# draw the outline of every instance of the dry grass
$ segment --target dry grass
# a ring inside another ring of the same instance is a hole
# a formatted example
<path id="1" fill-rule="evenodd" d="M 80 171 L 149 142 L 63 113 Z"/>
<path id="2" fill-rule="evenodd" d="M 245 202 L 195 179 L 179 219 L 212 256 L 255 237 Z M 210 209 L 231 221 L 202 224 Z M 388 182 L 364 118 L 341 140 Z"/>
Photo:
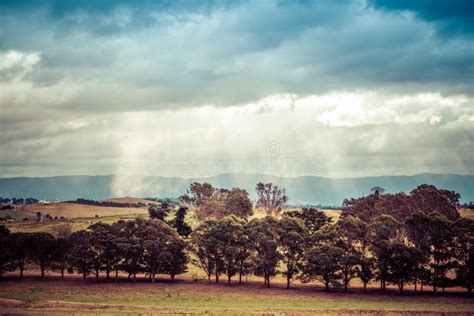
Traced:
<path id="1" fill-rule="evenodd" d="M 73 203 L 52 203 L 50 204 L 38 204 L 24 205 L 23 210 L 34 212 L 41 212 L 43 215 L 48 214 L 54 217 L 54 216 L 69 218 L 83 218 L 94 217 L 97 215 L 100 217 L 108 216 L 127 215 L 141 215 L 149 213 L 146 208 L 131 208 L 111 207 L 101 206 L 85 205 Z"/>
<path id="2" fill-rule="evenodd" d="M 159 282 L 152 284 L 142 279 L 135 283 L 126 282 L 123 278 L 119 284 L 102 282 L 97 284 L 91 279 L 84 281 L 77 277 L 68 276 L 64 281 L 55 276 L 43 280 L 36 277 L 29 276 L 23 280 L 7 279 L 0 282 L 0 310 L 42 310 L 91 311 L 112 312 L 116 311 L 129 312 L 189 313 L 277 314 L 308 315 L 340 313 L 379 314 L 428 313 L 432 315 L 451 312 L 468 314 L 474 310 L 474 302 L 471 298 L 455 296 L 408 295 L 402 297 L 393 292 L 382 294 L 373 288 L 367 295 L 355 290 L 347 294 L 336 292 L 324 293 L 321 288 L 313 285 L 299 285 L 290 290 L 285 290 L 283 284 L 275 283 L 272 288 L 266 289 L 260 283 L 250 282 L 243 285 L 208 285 L 204 282 L 183 281 L 183 277 L 177 282 L 171 283 L 165 277 Z"/>
<path id="3" fill-rule="evenodd" d="M 474 219 L 474 210 L 465 208 L 461 208 L 459 211 L 461 216 L 464 217 Z"/>
<path id="4" fill-rule="evenodd" d="M 106 223 L 111 224 L 119 220 L 131 220 L 135 219 L 138 215 L 133 214 L 131 215 L 122 215 L 101 217 L 95 218 L 96 217 L 84 218 L 69 218 L 57 220 L 48 220 L 41 222 L 36 222 L 35 220 L 31 220 L 23 222 L 11 222 L 3 223 L 10 231 L 15 232 L 52 232 L 54 227 L 59 225 L 63 225 L 65 224 L 70 225 L 72 232 L 77 231 L 83 229 L 87 229 L 91 225 L 98 222 L 102 222 Z"/>

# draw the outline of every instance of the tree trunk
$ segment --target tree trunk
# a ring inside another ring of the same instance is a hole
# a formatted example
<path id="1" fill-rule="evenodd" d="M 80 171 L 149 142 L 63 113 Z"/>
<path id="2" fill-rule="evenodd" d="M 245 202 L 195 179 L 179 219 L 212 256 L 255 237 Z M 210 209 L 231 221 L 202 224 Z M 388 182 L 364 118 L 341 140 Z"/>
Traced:
<path id="1" fill-rule="evenodd" d="M 219 274 L 217 270 L 216 269 L 215 276 L 215 283 L 219 283 Z"/>
<path id="2" fill-rule="evenodd" d="M 20 261 L 19 265 L 20 271 L 20 278 L 24 278 L 23 277 L 24 266 L 22 262 Z"/>
<path id="3" fill-rule="evenodd" d="M 175 279 L 175 274 L 170 274 L 171 280 L 172 281 L 176 280 Z"/>
<path id="4" fill-rule="evenodd" d="M 230 287 L 231 283 L 231 277 L 232 276 L 228 275 L 228 284 Z"/>
<path id="5" fill-rule="evenodd" d="M 344 292 L 347 293 L 348 285 L 348 272 L 349 274 L 348 269 L 348 267 L 346 266 L 344 270 Z"/>
<path id="6" fill-rule="evenodd" d="M 110 280 L 110 268 L 107 268 L 106 271 L 106 279 L 109 280 Z"/>
<path id="7" fill-rule="evenodd" d="M 472 270 L 469 266 L 468 270 L 467 287 L 467 289 L 468 293 L 472 294 L 472 286 L 471 282 L 472 278 Z"/>
<path id="8" fill-rule="evenodd" d="M 242 283 L 243 267 L 243 263 L 244 262 L 240 261 L 239 272 L 239 285 L 243 284 Z"/>
<path id="9" fill-rule="evenodd" d="M 364 282 L 364 293 L 366 293 L 367 283 L 368 282 Z"/>
<path id="10" fill-rule="evenodd" d="M 44 261 L 41 260 L 40 262 L 41 278 L 44 278 L 45 265 Z"/>
<path id="11" fill-rule="evenodd" d="M 118 280 L 118 268 L 116 268 L 115 273 L 115 281 L 117 284 Z"/>
<path id="12" fill-rule="evenodd" d="M 86 277 L 86 273 L 84 270 L 83 274 L 83 278 L 85 281 Z"/>
<path id="13" fill-rule="evenodd" d="M 329 290 L 329 281 L 325 281 L 325 291 L 328 292 Z"/>
<path id="14" fill-rule="evenodd" d="M 96 282 L 99 282 L 99 270 L 100 269 L 96 268 Z"/>
<path id="15" fill-rule="evenodd" d="M 290 289 L 290 276 L 288 272 L 287 277 L 287 282 L 286 289 Z"/>
<path id="16" fill-rule="evenodd" d="M 403 291 L 404 283 L 405 282 L 401 281 L 399 286 L 400 294 L 401 295 L 403 295 Z"/>
<path id="17" fill-rule="evenodd" d="M 437 260 L 436 263 L 435 267 L 433 271 L 433 292 L 436 293 L 437 291 L 437 278 L 438 274 L 439 260 Z"/>
<path id="18" fill-rule="evenodd" d="M 62 267 L 61 270 L 61 278 L 64 279 L 64 267 Z"/>
<path id="19" fill-rule="evenodd" d="M 211 275 L 209 272 L 208 277 L 208 284 L 211 284 Z"/>

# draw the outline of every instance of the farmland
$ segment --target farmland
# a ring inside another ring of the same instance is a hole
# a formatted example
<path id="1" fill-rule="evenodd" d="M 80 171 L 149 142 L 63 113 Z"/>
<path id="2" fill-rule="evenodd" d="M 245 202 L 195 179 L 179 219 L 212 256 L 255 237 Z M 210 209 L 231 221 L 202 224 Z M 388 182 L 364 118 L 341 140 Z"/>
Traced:
<path id="1" fill-rule="evenodd" d="M 272 288 L 264 289 L 261 283 L 253 280 L 241 285 L 208 285 L 204 282 L 192 282 L 185 276 L 172 283 L 164 279 L 156 283 L 146 283 L 140 280 L 135 283 L 122 282 L 118 283 L 96 283 L 91 279 L 85 281 L 72 277 L 62 280 L 55 275 L 42 280 L 34 276 L 29 276 L 21 282 L 8 278 L 0 283 L 0 307 L 5 311 L 63 311 L 79 310 L 85 312 L 99 312 L 184 313 L 204 313 L 219 314 L 223 313 L 246 314 L 251 313 L 307 315 L 341 313 L 378 314 L 383 311 L 386 315 L 395 315 L 414 312 L 432 314 L 451 312 L 468 315 L 474 308 L 474 302 L 471 298 L 455 296 L 410 295 L 401 297 L 394 291 L 382 295 L 375 289 L 371 289 L 368 294 L 362 294 L 359 288 L 346 294 L 336 291 L 329 293 L 323 292 L 321 287 L 314 284 L 296 286 L 290 290 L 285 290 L 282 282 L 277 282 Z"/>
<path id="2" fill-rule="evenodd" d="M 87 217 L 93 217 L 97 216 L 100 217 L 116 215 L 137 215 L 146 214 L 147 212 L 146 208 L 130 208 L 110 207 L 104 206 L 84 205 L 73 203 L 52 203 L 50 204 L 37 204 L 27 205 L 23 207 L 24 210 L 32 212 L 40 212 L 43 214 L 48 214 L 54 217 L 76 218 Z"/>
<path id="3" fill-rule="evenodd" d="M 0 217 L 10 216 L 15 220 L 4 224 L 12 231 L 33 232 L 51 232 L 53 227 L 65 224 L 69 225 L 73 231 L 84 229 L 96 222 L 112 223 L 121 220 L 127 220 L 135 218 L 138 216 L 147 216 L 148 212 L 146 207 L 138 208 L 126 208 L 88 205 L 84 205 L 73 203 L 52 203 L 50 204 L 37 204 L 25 205 L 15 210 L 10 210 L 0 211 Z M 57 219 L 36 221 L 36 212 L 40 212 L 43 216 L 47 214 Z M 117 202 L 132 201 L 129 197 L 128 199 L 113 199 Z M 137 203 L 134 201 L 141 201 L 141 199 L 133 199 L 134 202 L 124 202 L 127 203 Z M 22 220 L 25 218 L 29 220 Z"/>

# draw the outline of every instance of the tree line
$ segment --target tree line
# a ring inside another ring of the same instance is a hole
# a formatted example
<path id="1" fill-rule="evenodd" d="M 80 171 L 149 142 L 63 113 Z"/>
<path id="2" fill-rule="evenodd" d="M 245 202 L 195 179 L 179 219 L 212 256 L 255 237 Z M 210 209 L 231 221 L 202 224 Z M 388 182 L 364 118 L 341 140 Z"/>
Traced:
<path id="1" fill-rule="evenodd" d="M 455 221 L 450 221 L 441 215 L 416 212 L 401 222 L 392 216 L 384 214 L 376 217 L 369 223 L 351 215 L 344 215 L 335 223 L 320 210 L 311 208 L 285 212 L 281 219 L 268 216 L 264 218 L 247 221 L 231 216 L 216 220 L 212 219 L 204 222 L 193 232 L 191 240 L 192 252 L 198 257 L 194 261 L 205 273 L 210 284 L 213 277 L 217 283 L 221 274 L 227 276 L 227 282 L 231 284 L 231 278 L 238 274 L 240 284 L 243 276 L 250 274 L 263 277 L 264 286 L 270 287 L 270 279 L 280 274 L 286 277 L 288 289 L 293 280 L 298 279 L 303 282 L 320 281 L 328 291 L 331 286 L 342 288 L 347 291 L 352 279 L 358 278 L 363 282 L 365 292 L 368 282 L 379 281 L 381 290 L 385 290 L 387 284 L 397 285 L 401 294 L 407 284 L 415 284 L 415 292 L 419 286 L 431 285 L 434 292 L 452 286 L 464 286 L 471 294 L 472 290 L 474 268 L 472 244 L 474 233 L 474 222 L 466 218 L 459 218 Z M 453 279 L 448 275 L 450 271 L 454 272 Z"/>
<path id="2" fill-rule="evenodd" d="M 145 204 L 141 202 L 133 203 L 110 201 L 106 201 L 108 200 L 102 201 L 92 200 L 81 198 L 79 198 L 75 200 L 64 201 L 64 203 L 70 203 L 86 205 L 100 206 L 109 207 L 131 208 L 140 208 L 145 206 Z"/>
<path id="3" fill-rule="evenodd" d="M 16 197 L 10 198 L 4 198 L 0 197 L 0 203 L 1 205 L 8 204 L 18 205 L 27 204 L 32 204 L 37 203 L 40 201 L 37 199 L 32 197 L 26 198 L 14 198 Z"/>
<path id="4" fill-rule="evenodd" d="M 127 273 L 129 279 L 136 280 L 137 274 L 145 273 L 153 282 L 157 274 L 169 274 L 172 280 L 176 275 L 186 272 L 188 259 L 188 255 L 185 251 L 186 244 L 172 227 L 159 220 L 153 219 L 146 220 L 138 216 L 135 220 L 127 221 L 119 221 L 110 225 L 105 223 L 95 223 L 87 229 L 72 233 L 66 227 L 53 234 L 43 232 L 28 233 L 20 232 L 10 233 L 4 226 L 0 226 L 0 275 L 9 271 L 18 270 L 22 279 L 27 263 L 37 264 L 43 278 L 47 269 L 60 271 L 62 279 L 66 272 L 82 274 L 84 280 L 88 275 L 93 274 L 98 282 L 100 273 L 104 273 L 108 281 L 114 273 L 116 281 L 120 271 Z"/>
<path id="5" fill-rule="evenodd" d="M 258 204 L 267 210 L 267 217 L 250 219 L 252 202 L 249 208 L 247 191 L 237 188 L 227 190 L 215 188 L 211 185 L 193 183 L 182 201 L 193 207 L 200 220 L 193 231 L 186 222 L 187 206 L 179 207 L 174 218 L 169 220 L 171 205 L 164 203 L 149 206 L 150 220 L 138 218 L 132 221 L 120 221 L 113 224 L 95 223 L 87 229 L 70 234 L 66 232 L 46 233 L 10 233 L 5 228 L 1 228 L 0 273 L 17 269 L 22 277 L 26 262 L 36 263 L 44 276 L 45 269 L 58 269 L 64 277 L 64 272 L 81 273 L 84 278 L 91 273 L 99 280 L 99 274 L 103 272 L 108 280 L 113 273 L 125 272 L 134 280 L 138 274 L 144 274 L 153 281 L 157 274 L 169 274 L 172 278 L 186 271 L 187 264 L 191 262 L 202 270 L 208 282 L 220 282 L 221 277 L 226 277 L 228 285 L 232 283 L 232 278 L 238 278 L 239 284 L 246 275 L 255 275 L 263 278 L 264 286 L 269 287 L 272 279 L 279 274 L 285 276 L 288 289 L 295 280 L 303 282 L 320 281 L 328 291 L 332 286 L 348 292 L 352 279 L 360 278 L 365 291 L 368 283 L 377 282 L 384 291 L 389 284 L 396 285 L 401 293 L 411 283 L 416 291 L 422 291 L 429 285 L 435 293 L 451 286 L 464 286 L 470 294 L 474 280 L 474 220 L 459 216 L 459 195 L 451 191 L 438 189 L 429 185 L 420 185 L 408 194 L 385 194 L 382 188 L 374 188 L 372 194 L 365 197 L 345 200 L 340 217 L 336 222 L 319 209 L 311 208 L 285 210 L 284 205 L 287 199 L 285 191 L 272 184 L 257 185 L 256 190 L 262 189 Z M 209 205 L 214 203 L 225 210 L 224 215 L 210 210 Z"/>

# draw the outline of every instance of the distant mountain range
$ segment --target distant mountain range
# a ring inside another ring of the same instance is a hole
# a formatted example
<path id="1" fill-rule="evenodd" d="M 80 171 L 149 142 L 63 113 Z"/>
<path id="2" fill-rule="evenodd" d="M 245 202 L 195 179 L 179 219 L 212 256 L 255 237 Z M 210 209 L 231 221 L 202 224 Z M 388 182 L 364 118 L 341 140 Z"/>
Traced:
<path id="1" fill-rule="evenodd" d="M 337 179 L 313 176 L 305 176 L 289 178 L 266 175 L 246 174 L 225 174 L 206 178 L 197 178 L 193 179 L 174 177 L 113 175 L 97 176 L 68 176 L 0 178 L 0 197 L 34 197 L 40 199 L 54 199 L 67 200 L 79 198 L 94 199 L 98 200 L 121 196 L 150 197 L 177 197 L 184 193 L 191 182 L 209 182 L 215 186 L 224 188 L 239 187 L 246 189 L 254 200 L 255 196 L 255 183 L 260 182 L 272 182 L 286 188 L 291 203 L 305 205 L 309 204 L 340 205 L 345 198 L 357 197 L 369 194 L 371 188 L 375 186 L 383 187 L 387 192 L 409 192 L 418 185 L 426 183 L 434 185 L 439 188 L 453 190 L 461 194 L 461 202 L 467 202 L 474 201 L 474 175 L 438 174 L 420 174 L 409 176 L 386 176 Z"/>

